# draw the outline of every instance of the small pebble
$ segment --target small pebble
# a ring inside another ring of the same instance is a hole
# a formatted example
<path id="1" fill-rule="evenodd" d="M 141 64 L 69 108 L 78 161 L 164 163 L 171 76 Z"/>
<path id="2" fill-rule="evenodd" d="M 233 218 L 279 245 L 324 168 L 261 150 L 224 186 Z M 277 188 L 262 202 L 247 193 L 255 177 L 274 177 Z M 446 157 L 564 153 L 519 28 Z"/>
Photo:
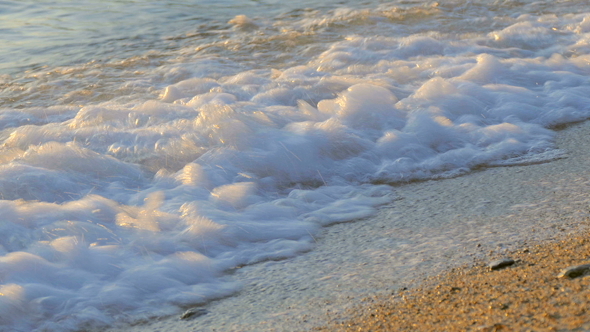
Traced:
<path id="1" fill-rule="evenodd" d="M 492 262 L 488 264 L 488 267 L 492 270 L 498 270 L 512 265 L 516 262 L 512 259 L 508 258 L 503 258 L 505 259 L 500 259 Z"/>
<path id="2" fill-rule="evenodd" d="M 193 319 L 206 314 L 208 313 L 207 310 L 200 308 L 191 308 L 184 312 L 180 317 L 180 319 L 185 320 L 189 319 Z"/>
<path id="3" fill-rule="evenodd" d="M 477 329 L 480 331 L 484 332 L 493 332 L 505 330 L 507 329 L 507 326 L 498 323 L 490 326 L 481 326 Z"/>
<path id="4" fill-rule="evenodd" d="M 582 276 L 589 275 L 590 273 L 590 264 L 583 264 L 585 265 L 572 266 L 565 269 L 561 271 L 561 273 L 557 276 L 560 278 L 576 278 Z"/>

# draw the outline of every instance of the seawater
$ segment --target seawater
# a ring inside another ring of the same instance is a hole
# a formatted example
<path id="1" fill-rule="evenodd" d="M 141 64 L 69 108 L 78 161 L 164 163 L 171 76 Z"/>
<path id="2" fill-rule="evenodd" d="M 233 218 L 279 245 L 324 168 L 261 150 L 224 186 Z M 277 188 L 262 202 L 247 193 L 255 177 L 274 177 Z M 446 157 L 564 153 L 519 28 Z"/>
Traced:
<path id="1" fill-rule="evenodd" d="M 322 226 L 371 216 L 378 206 L 396 199 L 391 184 L 458 176 L 480 167 L 534 163 L 562 157 L 555 147 L 553 126 L 590 118 L 590 6 L 580 1 L 469 1 L 435 1 L 301 2 L 286 5 L 277 1 L 194 1 L 152 2 L 0 1 L 0 30 L 4 39 L 0 54 L 0 196 L 0 328 L 5 331 L 69 331 L 106 327 L 115 323 L 178 313 L 181 309 L 237 293 L 241 286 L 229 273 L 240 266 L 298 255 L 313 249 L 313 237 Z"/>

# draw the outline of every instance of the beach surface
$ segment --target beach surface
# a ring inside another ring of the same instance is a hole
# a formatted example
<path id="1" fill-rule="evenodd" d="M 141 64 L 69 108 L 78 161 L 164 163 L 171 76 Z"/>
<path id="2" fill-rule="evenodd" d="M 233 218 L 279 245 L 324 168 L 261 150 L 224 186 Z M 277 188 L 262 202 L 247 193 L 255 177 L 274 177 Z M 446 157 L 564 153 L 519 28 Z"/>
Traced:
<path id="1" fill-rule="evenodd" d="M 588 248 L 582 234 L 587 234 L 590 212 L 590 151 L 580 147 L 590 146 L 590 123 L 584 122 L 559 130 L 555 141 L 564 154 L 559 160 L 537 164 L 488 168 L 455 178 L 405 184 L 396 187 L 397 201 L 381 208 L 376 217 L 326 227 L 316 241 L 315 248 L 306 254 L 288 260 L 264 262 L 238 269 L 231 276 L 242 283 L 242 291 L 237 295 L 209 303 L 198 308 L 200 315 L 192 319 L 179 319 L 181 315 L 157 319 L 148 319 L 134 326 L 122 326 L 108 331 L 302 331 L 318 329 L 347 329 L 360 330 L 389 329 L 384 314 L 391 318 L 393 307 L 406 290 L 410 291 L 415 311 L 423 306 L 426 314 L 434 307 L 442 316 L 409 328 L 415 330 L 430 330 L 437 319 L 461 330 L 460 320 L 471 327 L 498 329 L 507 324 L 493 315 L 474 321 L 463 315 L 469 312 L 480 315 L 483 309 L 518 319 L 518 315 L 546 315 L 543 322 L 558 321 L 564 311 L 579 317 L 584 304 L 571 300 L 573 308 L 562 306 L 561 298 L 553 295 L 581 290 L 588 279 L 578 279 L 571 282 L 554 279 L 560 270 L 571 265 L 582 264 L 588 256 L 581 248 Z M 486 282 L 493 286 L 468 302 L 462 302 L 464 313 L 455 307 L 455 303 L 421 303 L 422 295 L 437 298 L 440 288 L 459 288 L 464 292 L 477 290 Z M 484 264 L 508 255 L 517 261 L 513 267 L 490 274 Z M 421 318 L 413 318 L 416 312 L 406 311 L 411 325 Z M 524 288 L 536 288 L 527 298 L 521 298 Z M 567 319 L 560 325 L 556 329 L 567 329 L 571 320 Z M 576 299 L 590 300 L 586 293 L 580 293 Z M 504 289 L 504 293 L 492 293 L 496 285 Z M 571 246 L 558 242 L 569 238 Z M 543 308 L 552 301 L 554 310 Z M 451 321 L 444 312 L 455 314 Z"/>
<path id="2" fill-rule="evenodd" d="M 588 194 L 587 126 L 578 122 L 590 120 L 590 8 L 586 2 L 537 0 L 501 1 L 326 0 L 289 2 L 237 0 L 215 1 L 134 2 L 73 0 L 51 3 L 16 2 L 0 14 L 0 29 L 11 32 L 0 54 L 0 332 L 191 331 L 308 331 L 332 324 L 339 326 L 379 298 L 388 303 L 401 290 L 426 286 L 430 278 L 464 266 L 479 266 L 537 243 L 553 242 L 587 232 Z"/>
<path id="3" fill-rule="evenodd" d="M 359 310 L 348 312 L 352 318 L 319 330 L 332 331 L 533 331 L 590 331 L 590 316 L 588 312 L 590 301 L 590 278 L 583 274 L 578 277 L 575 273 L 570 277 L 562 272 L 569 266 L 582 270 L 580 263 L 589 263 L 590 251 L 590 241 L 587 233 L 552 243 L 530 245 L 510 254 L 506 259 L 514 262 L 511 266 L 493 270 L 486 264 L 456 268 L 426 281 L 424 286 L 396 293 L 387 298 L 374 298 L 375 303 L 363 307 Z"/>

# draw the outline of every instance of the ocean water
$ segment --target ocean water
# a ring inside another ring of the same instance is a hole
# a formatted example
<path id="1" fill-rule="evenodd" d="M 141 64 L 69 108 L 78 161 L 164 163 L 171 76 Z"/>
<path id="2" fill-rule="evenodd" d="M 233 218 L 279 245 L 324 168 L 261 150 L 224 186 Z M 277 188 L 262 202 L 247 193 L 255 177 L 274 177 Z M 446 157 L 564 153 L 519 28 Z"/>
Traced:
<path id="1" fill-rule="evenodd" d="M 554 144 L 555 126 L 590 119 L 590 6 L 583 1 L 339 1 L 304 1 L 286 4 L 279 1 L 0 1 L 0 143 L 0 331 L 74 331 L 178 313 L 184 308 L 234 294 L 241 288 L 230 272 L 247 264 L 293 257 L 313 249 L 314 236 L 321 227 L 371 216 L 379 206 L 395 200 L 395 185 L 417 180 L 455 177 L 483 167 L 537 163 L 563 156 Z"/>

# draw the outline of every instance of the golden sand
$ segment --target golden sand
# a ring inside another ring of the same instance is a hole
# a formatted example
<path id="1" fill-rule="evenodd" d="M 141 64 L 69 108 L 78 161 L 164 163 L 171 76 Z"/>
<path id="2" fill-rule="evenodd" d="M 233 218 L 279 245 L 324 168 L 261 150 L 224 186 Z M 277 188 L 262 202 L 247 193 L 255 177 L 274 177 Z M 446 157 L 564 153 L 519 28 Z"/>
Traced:
<path id="1" fill-rule="evenodd" d="M 506 256 L 515 260 L 514 265 L 493 272 L 485 262 L 479 262 L 476 266 L 456 268 L 444 274 L 430 279 L 421 287 L 396 293 L 389 298 L 375 298 L 371 304 L 359 308 L 349 313 L 352 318 L 343 322 L 319 329 L 334 331 L 586 331 L 590 330 L 590 277 L 558 278 L 559 273 L 565 268 L 590 262 L 590 233 L 560 241 L 531 246 Z"/>

